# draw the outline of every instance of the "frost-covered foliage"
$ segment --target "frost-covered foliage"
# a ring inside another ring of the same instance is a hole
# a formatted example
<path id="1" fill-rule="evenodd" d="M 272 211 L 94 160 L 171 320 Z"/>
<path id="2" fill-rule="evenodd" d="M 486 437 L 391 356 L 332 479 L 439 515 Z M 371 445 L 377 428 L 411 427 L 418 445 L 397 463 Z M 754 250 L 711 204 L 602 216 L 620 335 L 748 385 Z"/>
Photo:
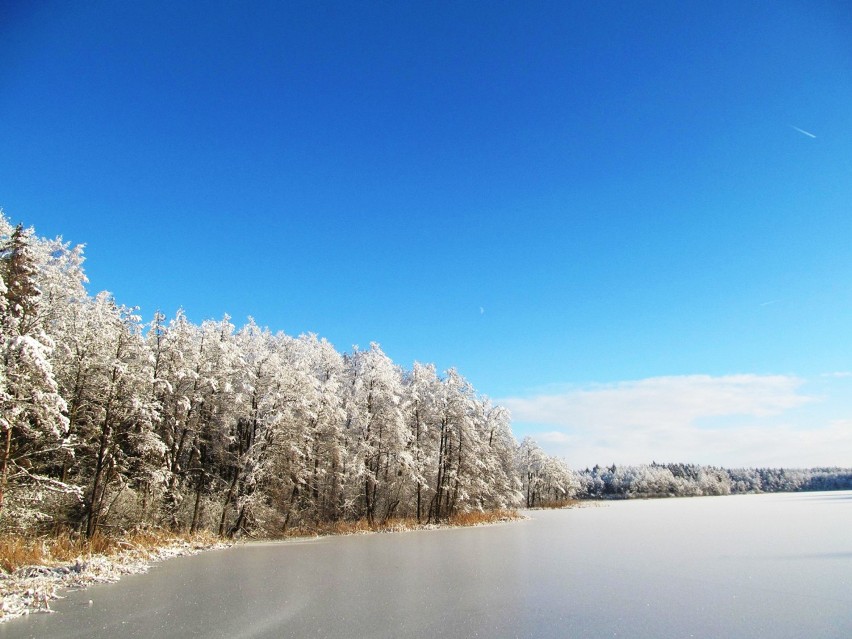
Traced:
<path id="1" fill-rule="evenodd" d="M 581 483 L 577 475 L 560 459 L 546 454 L 532 438 L 526 437 L 522 442 L 517 452 L 518 459 L 517 464 L 523 484 L 526 504 L 529 508 L 561 502 L 576 495 L 580 489 Z"/>
<path id="2" fill-rule="evenodd" d="M 649 465 L 596 467 L 578 473 L 581 486 L 580 497 L 591 498 L 672 497 L 770 492 L 788 492 L 812 490 L 852 490 L 852 469 L 832 468 L 797 469 L 772 469 L 768 468 L 730 469 L 690 464 L 661 464 L 653 463 Z"/>
<path id="3" fill-rule="evenodd" d="M 24 526 L 48 518 L 45 506 L 50 500 L 46 494 L 51 492 L 76 493 L 76 487 L 68 484 L 53 472 L 59 459 L 70 452 L 67 440 L 69 422 L 66 413 L 67 407 L 55 378 L 51 359 L 55 342 L 46 330 L 45 320 L 47 303 L 39 286 L 40 270 L 32 231 L 19 225 L 12 230 L 3 217 L 0 227 L 10 233 L 0 241 L 0 361 L 0 504 L 0 514 Z"/>
<path id="4" fill-rule="evenodd" d="M 351 518 L 380 523 L 392 517 L 412 517 L 430 523 L 464 511 L 497 509 L 522 504 L 522 485 L 516 463 L 518 446 L 510 430 L 508 413 L 481 397 L 455 369 L 439 376 L 433 366 L 417 364 L 408 372 L 392 362 L 376 343 L 343 355 L 318 336 L 273 334 L 251 320 L 239 329 L 226 318 L 195 325 L 181 312 L 170 320 L 158 312 L 150 325 L 107 293 L 91 296 L 86 290 L 82 248 L 35 236 L 32 230 L 12 226 L 0 212 L 0 444 L 0 529 L 66 526 L 91 536 L 98 530 L 153 525 L 194 532 L 204 528 L 226 535 L 279 532 Z"/>

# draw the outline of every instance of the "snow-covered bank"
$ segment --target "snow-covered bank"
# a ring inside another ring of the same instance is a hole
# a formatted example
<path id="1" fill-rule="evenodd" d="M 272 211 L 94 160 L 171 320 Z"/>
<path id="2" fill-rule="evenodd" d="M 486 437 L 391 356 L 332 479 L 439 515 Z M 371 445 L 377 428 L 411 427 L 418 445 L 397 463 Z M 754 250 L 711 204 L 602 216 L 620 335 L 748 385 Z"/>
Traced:
<path id="1" fill-rule="evenodd" d="M 205 550 L 225 548 L 241 542 L 223 542 L 197 540 L 175 542 L 159 547 L 131 547 L 117 554 L 108 556 L 100 554 L 77 558 L 70 562 L 57 562 L 51 565 L 25 565 L 10 573 L 0 570 L 0 623 L 35 612 L 51 612 L 50 601 L 62 598 L 60 591 L 70 589 L 84 589 L 93 584 L 116 582 L 124 575 L 147 572 L 152 564 L 174 557 L 197 554 Z M 303 540 L 320 537 L 405 532 L 485 526 L 527 519 L 527 515 L 514 511 L 499 511 L 490 513 L 473 513 L 459 516 L 453 521 L 436 524 L 419 524 L 404 520 L 394 520 L 383 526 L 368 527 L 364 521 L 312 532 L 305 531 L 282 539 L 252 540 L 257 543 Z"/>
<path id="2" fill-rule="evenodd" d="M 59 591 L 67 589 L 84 589 L 93 584 L 115 582 L 125 575 L 146 572 L 154 563 L 178 556 L 193 555 L 205 550 L 229 547 L 234 542 L 194 541 L 181 541 L 154 548 L 131 547 L 115 555 L 108 556 L 99 554 L 77 558 L 70 562 L 60 562 L 50 565 L 25 565 L 10 573 L 0 570 L 0 622 L 37 612 L 51 612 L 50 601 L 62 598 Z M 282 540 L 257 540 L 262 541 L 284 541 L 316 537 L 432 530 L 490 525 L 528 518 L 515 511 L 504 511 L 496 513 L 475 514 L 453 522 L 436 524 L 419 524 L 398 520 L 381 527 L 369 528 L 363 521 L 313 533 L 305 531 L 298 535 L 289 536 Z"/>
<path id="3" fill-rule="evenodd" d="M 130 548 L 114 556 L 96 555 L 76 558 L 73 562 L 50 566 L 44 565 L 24 566 L 11 573 L 0 572 L 0 596 L 2 600 L 0 607 L 0 623 L 35 612 L 50 612 L 50 601 L 61 598 L 59 591 L 65 589 L 82 589 L 96 583 L 116 582 L 124 575 L 146 572 L 154 563 L 174 557 L 196 554 L 205 550 L 227 547 L 231 544 L 212 542 L 184 541 L 156 548 Z"/>

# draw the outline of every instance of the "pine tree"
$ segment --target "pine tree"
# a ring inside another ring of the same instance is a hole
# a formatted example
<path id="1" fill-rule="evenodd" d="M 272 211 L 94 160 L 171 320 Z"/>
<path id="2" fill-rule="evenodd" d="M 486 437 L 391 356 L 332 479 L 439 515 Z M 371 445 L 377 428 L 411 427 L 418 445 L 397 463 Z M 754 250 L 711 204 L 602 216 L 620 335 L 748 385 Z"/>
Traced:
<path id="1" fill-rule="evenodd" d="M 65 402 L 60 395 L 50 359 L 54 344 L 39 325 L 39 317 L 41 293 L 37 284 L 38 266 L 31 244 L 31 232 L 18 225 L 10 236 L 0 247 L 0 291 L 2 298 L 0 305 L 0 360 L 3 364 L 0 379 L 0 493 L 0 517 L 5 514 L 9 493 L 13 493 L 20 508 L 16 515 L 19 520 L 42 519 L 46 516 L 41 507 L 43 490 L 70 491 L 70 487 L 50 476 L 52 463 L 63 448 L 68 427 Z"/>
<path id="2" fill-rule="evenodd" d="M 4 328 L 7 334 L 25 335 L 31 333 L 37 324 L 40 294 L 36 281 L 37 268 L 31 245 L 31 229 L 25 229 L 19 223 L 10 238 L 0 247 L 0 267 L 5 286 L 4 296 L 5 300 Z"/>

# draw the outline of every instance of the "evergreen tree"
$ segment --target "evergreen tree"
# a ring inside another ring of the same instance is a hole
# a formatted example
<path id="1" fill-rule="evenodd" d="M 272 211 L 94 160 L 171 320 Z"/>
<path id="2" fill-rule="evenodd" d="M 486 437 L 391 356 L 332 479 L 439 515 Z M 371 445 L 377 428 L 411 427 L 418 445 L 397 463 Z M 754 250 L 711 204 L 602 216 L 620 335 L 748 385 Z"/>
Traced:
<path id="1" fill-rule="evenodd" d="M 46 519 L 47 515 L 43 507 L 45 490 L 68 492 L 74 490 L 54 477 L 55 465 L 64 448 L 68 424 L 65 402 L 59 393 L 50 358 L 54 343 L 41 327 L 39 321 L 41 293 L 37 281 L 39 267 L 32 246 L 32 232 L 18 225 L 0 247 L 0 355 L 3 364 L 0 373 L 0 494 L 0 518 L 5 515 L 4 506 L 12 506 L 19 524 L 26 519 Z"/>

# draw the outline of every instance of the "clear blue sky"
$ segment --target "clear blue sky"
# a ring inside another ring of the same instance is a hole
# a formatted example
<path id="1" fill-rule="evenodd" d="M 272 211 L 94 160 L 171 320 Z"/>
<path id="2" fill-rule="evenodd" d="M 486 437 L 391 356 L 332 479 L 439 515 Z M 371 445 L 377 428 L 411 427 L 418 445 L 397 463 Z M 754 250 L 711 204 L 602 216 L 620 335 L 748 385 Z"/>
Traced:
<path id="1" fill-rule="evenodd" d="M 636 459 L 615 441 L 637 433 L 652 451 L 650 430 L 626 414 L 608 442 L 592 447 L 599 412 L 561 419 L 529 406 L 537 400 L 568 402 L 567 415 L 588 395 L 629 397 L 645 381 L 665 394 L 704 393 L 700 374 L 720 393 L 735 376 L 784 395 L 765 416 L 753 406 L 689 413 L 659 437 L 660 460 L 685 451 L 663 446 L 679 432 L 719 433 L 786 427 L 784 441 L 808 428 L 826 453 L 801 462 L 852 463 L 852 403 L 841 401 L 852 389 L 838 373 L 852 370 L 852 15 L 848 2 L 795 2 L 130 3 L 6 2 L 0 6 L 0 204 L 9 218 L 36 226 L 37 232 L 85 244 L 92 291 L 108 289 L 123 303 L 140 305 L 145 316 L 182 307 L 195 322 L 229 313 L 239 325 L 249 315 L 276 331 L 319 333 L 342 350 L 376 341 L 404 367 L 416 360 L 457 367 L 483 393 L 506 400 L 517 418 L 516 431 L 543 434 L 543 442 L 578 464 Z M 693 456 L 709 463 L 791 463 L 801 443 L 770 459 L 743 443 L 738 450 Z"/>

